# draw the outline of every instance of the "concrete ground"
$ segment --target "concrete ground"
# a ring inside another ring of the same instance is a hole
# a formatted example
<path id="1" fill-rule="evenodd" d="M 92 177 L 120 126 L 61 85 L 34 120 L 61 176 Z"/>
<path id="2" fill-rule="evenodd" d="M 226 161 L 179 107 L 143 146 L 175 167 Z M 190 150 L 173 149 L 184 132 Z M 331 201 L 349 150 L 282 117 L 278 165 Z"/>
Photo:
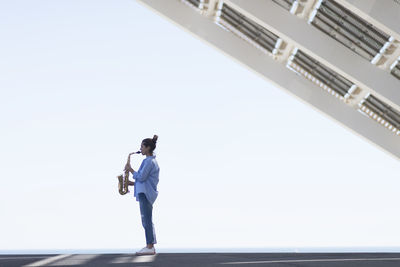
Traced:
<path id="1" fill-rule="evenodd" d="M 84 254 L 34 255 L 0 255 L 0 267 L 10 267 L 51 266 L 113 266 L 117 267 L 130 266 L 157 266 L 168 267 L 187 266 L 194 267 L 199 266 L 204 267 L 215 266 L 224 267 L 235 266 L 239 267 L 250 266 L 285 267 L 289 266 L 306 267 L 318 267 L 322 266 L 331 267 L 347 266 L 356 267 L 369 267 L 373 266 L 386 267 L 400 267 L 400 253 L 157 253 L 156 255 L 140 256 L 136 256 L 133 254 Z"/>

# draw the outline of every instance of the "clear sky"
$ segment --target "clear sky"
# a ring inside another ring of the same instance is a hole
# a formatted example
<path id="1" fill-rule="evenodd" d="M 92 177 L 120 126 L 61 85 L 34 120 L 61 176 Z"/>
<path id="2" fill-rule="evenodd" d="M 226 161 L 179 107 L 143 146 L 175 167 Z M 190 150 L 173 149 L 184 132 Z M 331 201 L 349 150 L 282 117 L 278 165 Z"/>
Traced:
<path id="1" fill-rule="evenodd" d="M 1 125 L 0 152 L 0 250 L 59 249 L 136 249 L 145 246 L 145 237 L 140 215 L 139 206 L 132 194 L 122 196 L 118 194 L 116 176 L 122 173 L 128 153 L 139 150 L 142 139 L 159 135 L 156 154 L 160 169 L 159 194 L 153 208 L 153 219 L 158 243 L 156 249 L 236 248 L 241 249 L 264 248 L 340 247 L 400 247 L 399 178 L 400 168 L 399 161 L 337 123 L 264 80 L 241 65 L 134 1 L 128 0 L 14 0 L 0 2 L 0 121 Z M 144 156 L 134 154 L 131 165 L 137 170 Z"/>

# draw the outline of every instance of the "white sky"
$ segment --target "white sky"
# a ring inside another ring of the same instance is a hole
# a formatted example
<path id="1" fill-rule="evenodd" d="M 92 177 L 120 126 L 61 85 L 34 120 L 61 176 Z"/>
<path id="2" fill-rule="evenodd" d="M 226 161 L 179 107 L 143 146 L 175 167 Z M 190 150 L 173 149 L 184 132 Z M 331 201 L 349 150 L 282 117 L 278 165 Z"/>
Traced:
<path id="1" fill-rule="evenodd" d="M 40 249 L 136 249 L 146 245 L 138 204 L 132 194 L 122 196 L 118 194 L 116 176 L 122 172 L 128 152 L 138 151 L 142 139 L 159 135 L 156 153 L 160 169 L 159 195 L 154 205 L 153 217 L 158 243 L 155 249 L 235 248 L 239 249 L 268 248 L 337 247 L 341 248 L 366 246 L 378 248 L 400 246 L 400 215 L 398 211 L 400 178 L 399 161 L 287 93 L 270 85 L 263 79 L 136 2 L 128 0 L 36 0 L 0 1 L 0 121 L 1 125 L 0 152 L 0 251 Z M 132 166 L 137 171 L 143 156 L 133 155 Z"/>

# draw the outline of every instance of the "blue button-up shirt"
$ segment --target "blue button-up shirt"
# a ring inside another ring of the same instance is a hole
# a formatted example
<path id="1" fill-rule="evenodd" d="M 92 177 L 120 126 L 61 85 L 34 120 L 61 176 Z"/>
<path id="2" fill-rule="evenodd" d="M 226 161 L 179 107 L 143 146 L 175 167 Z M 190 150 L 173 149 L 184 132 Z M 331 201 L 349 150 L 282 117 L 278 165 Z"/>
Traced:
<path id="1" fill-rule="evenodd" d="M 153 204 L 158 196 L 157 185 L 159 181 L 159 173 L 160 169 L 157 162 L 155 158 L 157 156 L 147 156 L 142 162 L 137 172 L 135 171 L 133 174 L 133 179 L 135 179 L 134 192 L 134 196 L 136 197 L 136 201 L 139 201 L 138 193 L 145 193 L 147 199 Z"/>

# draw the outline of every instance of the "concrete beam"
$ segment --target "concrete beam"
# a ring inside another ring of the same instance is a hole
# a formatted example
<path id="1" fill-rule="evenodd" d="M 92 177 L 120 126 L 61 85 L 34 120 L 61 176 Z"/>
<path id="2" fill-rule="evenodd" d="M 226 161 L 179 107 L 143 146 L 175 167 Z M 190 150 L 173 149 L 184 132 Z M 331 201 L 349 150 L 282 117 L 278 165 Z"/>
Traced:
<path id="1" fill-rule="evenodd" d="M 335 0 L 340 4 L 357 14 L 357 15 L 370 22 L 396 39 L 400 41 L 400 0 Z"/>
<path id="2" fill-rule="evenodd" d="M 400 81 L 389 73 L 376 67 L 335 40 L 308 24 L 305 20 L 292 15 L 284 9 L 271 1 L 259 0 L 230 0 L 225 1 L 247 16 L 253 19 L 258 23 L 264 26 L 288 42 L 292 42 L 298 47 L 324 64 L 356 84 L 361 88 L 373 93 L 378 97 L 396 109 L 400 111 Z"/>
<path id="3" fill-rule="evenodd" d="M 276 86 L 317 110 L 329 118 L 333 119 L 343 126 L 364 139 L 380 148 L 384 151 L 400 160 L 400 144 L 399 137 L 382 126 L 353 108 L 329 94 L 309 81 L 291 71 L 282 63 L 280 63 L 262 52 L 230 32 L 228 32 L 219 26 L 211 19 L 198 13 L 189 7 L 175 0 L 137 0 L 157 13 L 187 32 L 197 37 L 201 40 L 205 42 L 262 77 Z"/>

